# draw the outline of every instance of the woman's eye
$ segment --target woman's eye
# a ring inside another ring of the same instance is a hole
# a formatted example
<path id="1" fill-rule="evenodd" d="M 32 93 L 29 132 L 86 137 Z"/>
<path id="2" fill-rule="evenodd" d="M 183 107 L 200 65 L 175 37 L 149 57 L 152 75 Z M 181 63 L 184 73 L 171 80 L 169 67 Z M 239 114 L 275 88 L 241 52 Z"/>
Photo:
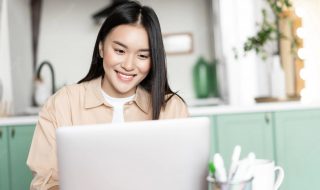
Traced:
<path id="1" fill-rule="evenodd" d="M 145 55 L 141 54 L 137 56 L 141 59 L 148 59 L 149 57 L 149 55 Z"/>
<path id="2" fill-rule="evenodd" d="M 118 54 L 124 54 L 126 52 L 124 50 L 118 49 L 114 49 L 114 51 Z"/>

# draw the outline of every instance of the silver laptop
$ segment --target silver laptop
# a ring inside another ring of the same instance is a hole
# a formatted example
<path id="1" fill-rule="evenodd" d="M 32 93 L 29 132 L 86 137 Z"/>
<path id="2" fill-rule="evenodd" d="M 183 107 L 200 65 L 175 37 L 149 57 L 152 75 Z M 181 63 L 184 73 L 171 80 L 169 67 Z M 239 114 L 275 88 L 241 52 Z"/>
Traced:
<path id="1" fill-rule="evenodd" d="M 136 122 L 130 122 L 119 124 L 112 124 L 94 125 L 71 127 L 62 127 L 57 129 L 58 160 L 60 184 L 60 190 L 208 190 L 206 179 L 208 172 L 207 168 L 210 154 L 210 123 L 209 118 L 202 118 L 194 118 Z"/>

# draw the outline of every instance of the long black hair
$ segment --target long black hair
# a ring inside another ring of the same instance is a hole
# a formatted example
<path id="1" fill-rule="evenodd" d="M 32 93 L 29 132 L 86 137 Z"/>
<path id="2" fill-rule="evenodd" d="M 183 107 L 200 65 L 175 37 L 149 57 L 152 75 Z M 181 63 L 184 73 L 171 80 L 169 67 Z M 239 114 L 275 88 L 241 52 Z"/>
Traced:
<path id="1" fill-rule="evenodd" d="M 102 25 L 98 34 L 94 48 L 91 65 L 88 74 L 81 80 L 77 83 L 80 83 L 94 79 L 102 76 L 103 77 L 105 73 L 103 67 L 103 60 L 99 54 L 99 43 L 103 42 L 112 29 L 123 24 L 141 24 L 146 29 L 148 36 L 151 59 L 151 69 L 145 79 L 140 84 L 144 89 L 150 93 L 152 106 L 152 119 L 154 120 L 159 119 L 160 112 L 162 107 L 164 108 L 166 103 L 175 93 L 170 89 L 167 78 L 166 59 L 159 20 L 156 14 L 152 8 L 146 6 L 142 6 L 139 2 L 134 1 L 130 1 L 120 5 L 113 10 Z M 165 99 L 167 94 L 170 94 L 170 98 Z"/>

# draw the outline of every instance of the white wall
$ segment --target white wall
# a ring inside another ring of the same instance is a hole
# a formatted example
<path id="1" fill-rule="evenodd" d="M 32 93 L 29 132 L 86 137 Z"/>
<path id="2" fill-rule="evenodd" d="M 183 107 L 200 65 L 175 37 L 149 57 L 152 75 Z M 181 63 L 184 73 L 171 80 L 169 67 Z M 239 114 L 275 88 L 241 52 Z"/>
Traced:
<path id="1" fill-rule="evenodd" d="M 9 20 L 10 47 L 12 82 L 13 86 L 14 112 L 22 112 L 27 107 L 31 105 L 32 95 L 32 42 L 31 21 L 30 4 L 29 0 L 8 0 Z"/>
<path id="2" fill-rule="evenodd" d="M 94 45 L 99 28 L 94 23 L 91 17 L 91 15 L 109 3 L 105 0 L 96 0 L 92 1 L 82 0 L 71 0 L 67 1 L 63 0 L 44 0 L 42 6 L 38 52 L 38 65 L 43 61 L 47 60 L 52 63 L 55 70 L 56 79 L 56 83 L 58 87 L 66 84 L 75 83 L 84 77 L 89 69 Z M 42 76 L 50 76 L 47 68 L 43 68 Z"/>
<path id="3" fill-rule="evenodd" d="M 0 15 L 1 13 L 0 20 L 1 18 L 0 25 L 0 75 L 0 79 L 3 85 L 3 100 L 8 101 L 12 101 L 12 86 L 11 75 L 10 54 L 9 34 L 8 23 L 8 5 L 7 0 L 2 0 L 1 8 Z"/>
<path id="4" fill-rule="evenodd" d="M 108 4 L 107 0 L 94 0 L 90 1 L 84 0 L 70 0 L 66 1 L 62 0 L 44 0 L 41 21 L 40 30 L 38 64 L 45 60 L 50 61 L 55 67 L 57 85 L 60 86 L 64 84 L 74 83 L 81 79 L 87 72 L 89 68 L 94 44 L 99 28 L 93 22 L 91 15 Z M 192 32 L 194 36 L 194 53 L 189 55 L 167 56 L 169 81 L 173 90 L 179 90 L 181 95 L 187 99 L 194 97 L 192 82 L 192 68 L 198 56 L 202 55 L 209 59 L 211 53 L 210 46 L 208 25 L 206 0 L 143 0 L 141 2 L 154 8 L 159 17 L 163 33 L 180 32 Z"/>
<path id="5" fill-rule="evenodd" d="M 29 4 L 29 0 L 3 0 L 3 5 L 1 28 L 1 65 L 0 78 L 3 78 L 5 96 L 8 101 L 12 100 L 14 112 L 22 112 L 27 107 L 31 105 L 32 81 L 32 73 L 31 28 L 31 20 Z"/>
<path id="6" fill-rule="evenodd" d="M 254 34 L 256 29 L 255 24 L 257 21 L 256 10 L 259 5 L 256 0 L 244 0 L 240 1 L 236 0 L 220 0 L 220 18 L 222 38 L 222 53 L 225 60 L 224 61 L 227 66 L 228 94 L 229 92 L 229 103 L 233 105 L 246 105 L 254 103 L 254 97 L 256 97 L 258 93 L 257 70 L 257 57 L 253 54 L 248 54 L 245 58 L 241 51 L 244 42 L 247 37 Z M 238 59 L 235 58 L 233 48 L 240 50 Z"/>

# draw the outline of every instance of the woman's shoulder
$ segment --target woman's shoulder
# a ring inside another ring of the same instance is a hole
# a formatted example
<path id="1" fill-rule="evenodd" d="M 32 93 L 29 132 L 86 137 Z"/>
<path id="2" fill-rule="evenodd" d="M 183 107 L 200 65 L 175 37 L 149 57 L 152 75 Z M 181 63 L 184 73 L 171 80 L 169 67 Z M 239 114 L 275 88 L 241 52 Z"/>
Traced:
<path id="1" fill-rule="evenodd" d="M 67 85 L 63 87 L 55 93 L 52 97 L 53 100 L 61 102 L 66 101 L 74 105 L 79 105 L 79 103 L 81 103 L 85 102 L 85 99 L 95 98 L 99 96 L 101 87 L 101 78 L 95 78 L 97 79 L 92 79 L 92 80 L 74 84 Z"/>
<path id="2" fill-rule="evenodd" d="M 83 96 L 84 96 L 85 89 L 87 84 L 86 83 L 82 83 L 80 84 L 72 84 L 66 85 L 62 87 L 53 95 L 49 98 L 48 99 L 46 104 L 48 105 L 55 106 L 66 106 L 70 104 L 70 101 L 74 101 L 82 98 L 80 97 Z"/>
<path id="3" fill-rule="evenodd" d="M 72 84 L 66 85 L 59 89 L 53 96 L 53 98 L 57 99 L 61 99 L 65 98 L 69 96 L 77 96 L 81 94 L 81 92 L 85 90 L 86 83 L 82 83 L 80 84 Z"/>

